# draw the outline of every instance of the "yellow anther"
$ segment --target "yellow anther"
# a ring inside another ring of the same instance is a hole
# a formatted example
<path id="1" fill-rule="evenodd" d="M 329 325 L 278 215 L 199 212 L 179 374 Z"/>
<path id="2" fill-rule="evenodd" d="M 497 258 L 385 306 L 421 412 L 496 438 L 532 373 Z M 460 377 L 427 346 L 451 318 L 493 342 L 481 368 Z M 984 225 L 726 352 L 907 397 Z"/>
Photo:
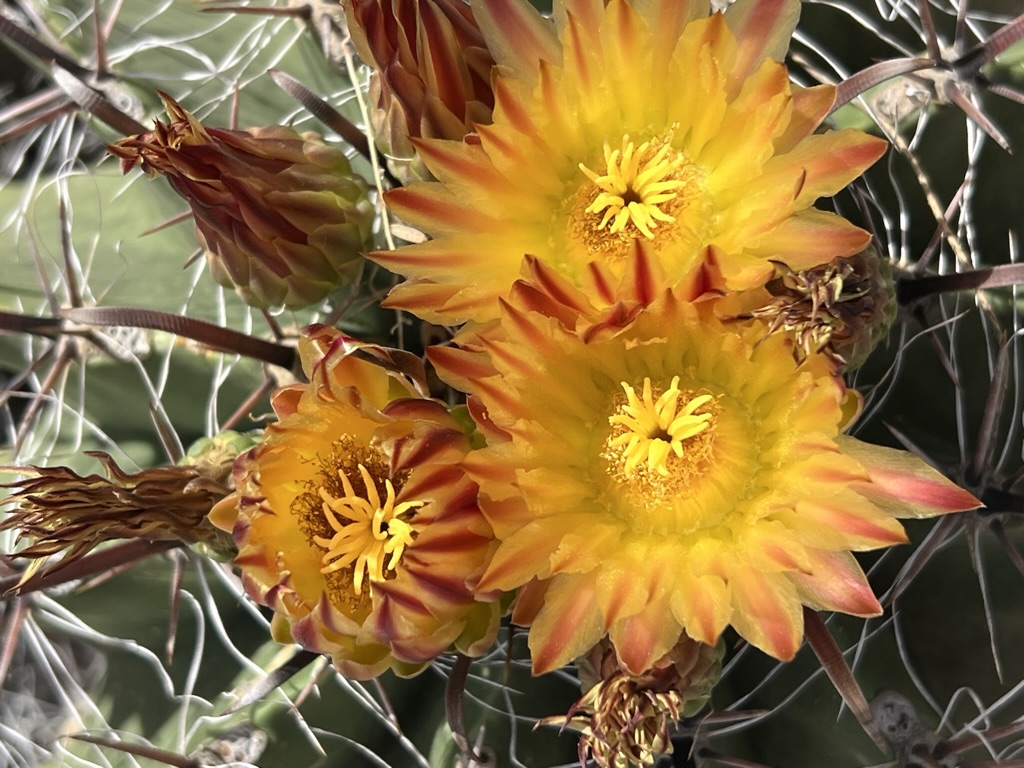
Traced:
<path id="1" fill-rule="evenodd" d="M 598 194 L 585 210 L 591 214 L 603 213 L 598 229 L 608 228 L 612 234 L 622 231 L 631 223 L 645 238 L 652 239 L 659 222 L 673 222 L 675 217 L 663 211 L 659 206 L 676 198 L 679 190 L 686 185 L 686 181 L 672 178 L 673 173 L 686 161 L 682 155 L 669 156 L 670 146 L 667 142 L 652 154 L 650 140 L 636 147 L 627 134 L 623 139 L 621 149 L 613 149 L 606 143 L 604 147 L 606 173 L 601 175 L 580 164 L 579 168 L 598 187 Z"/>
<path id="2" fill-rule="evenodd" d="M 312 540 L 326 551 L 322 558 L 322 573 L 329 574 L 353 566 L 353 589 L 360 595 L 365 573 L 371 581 L 384 581 L 387 572 L 395 570 L 405 549 L 414 539 L 414 530 L 404 515 L 424 505 L 426 501 L 414 501 L 395 504 L 396 493 L 390 479 L 385 479 L 386 498 L 382 505 L 375 480 L 362 463 L 358 467 L 365 488 L 364 497 L 356 494 L 350 481 L 342 469 L 338 472 L 345 495 L 336 498 L 321 487 L 319 493 L 323 501 L 322 507 L 325 518 L 335 533 L 331 538 L 314 536 Z"/>
<path id="3" fill-rule="evenodd" d="M 664 476 L 670 475 L 669 460 L 671 453 L 680 458 L 684 457 L 684 442 L 708 429 L 712 425 L 713 413 L 695 413 L 715 399 L 709 394 L 694 396 L 685 395 L 679 388 L 679 376 L 672 378 L 671 386 L 655 400 L 650 378 L 644 378 L 642 395 L 638 396 L 634 388 L 625 382 L 621 383 L 627 400 L 608 421 L 619 432 L 608 440 L 608 448 L 621 450 L 623 473 L 628 476 L 644 465 L 648 471 Z"/>

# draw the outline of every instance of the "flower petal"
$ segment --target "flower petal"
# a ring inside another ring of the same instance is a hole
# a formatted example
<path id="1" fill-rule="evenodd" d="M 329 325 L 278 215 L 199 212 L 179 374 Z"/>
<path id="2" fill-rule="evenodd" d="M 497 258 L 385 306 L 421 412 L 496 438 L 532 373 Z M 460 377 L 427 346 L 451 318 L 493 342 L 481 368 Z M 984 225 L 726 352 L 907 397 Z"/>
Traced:
<path id="1" fill-rule="evenodd" d="M 782 62 L 788 50 L 791 38 L 800 14 L 800 0 L 736 0 L 724 15 L 737 39 L 741 40 L 736 63 L 731 72 L 731 78 L 741 82 L 758 68 L 767 57 Z"/>
<path id="2" fill-rule="evenodd" d="M 609 638 L 615 647 L 616 653 L 622 667 L 632 674 L 641 674 L 651 669 L 658 660 L 671 650 L 678 640 L 682 629 L 673 619 L 671 612 L 668 608 L 667 601 L 663 598 L 648 601 L 640 612 L 622 619 L 614 624 L 609 631 Z"/>
<path id="3" fill-rule="evenodd" d="M 906 532 L 898 521 L 866 499 L 845 488 L 843 492 L 803 499 L 799 501 L 794 510 L 777 513 L 775 518 L 787 525 L 793 535 L 809 546 L 830 549 L 868 550 L 907 542 Z"/>
<path id="4" fill-rule="evenodd" d="M 732 624 L 742 637 L 755 646 L 772 656 L 783 661 L 792 660 L 801 644 L 803 635 L 803 613 L 801 603 L 795 586 L 787 576 L 779 574 L 764 574 L 752 569 L 740 567 L 730 573 L 729 581 L 733 597 L 733 609 Z"/>
<path id="5" fill-rule="evenodd" d="M 790 151 L 801 141 L 813 133 L 829 113 L 835 101 L 835 87 L 828 84 L 811 87 L 791 86 L 792 100 L 792 111 L 789 123 L 785 131 L 775 142 L 776 152 L 781 155 Z"/>
<path id="6" fill-rule="evenodd" d="M 498 65 L 509 68 L 515 77 L 531 81 L 535 78 L 541 61 L 557 63 L 561 61 L 561 52 L 554 26 L 530 4 L 516 0 L 470 0 L 474 16 L 488 43 L 488 47 Z"/>
<path id="7" fill-rule="evenodd" d="M 725 581 L 716 575 L 683 575 L 679 585 L 672 596 L 671 607 L 672 615 L 692 638 L 709 645 L 716 643 L 721 633 L 729 623 L 733 613 L 731 589 Z"/>
<path id="8" fill-rule="evenodd" d="M 550 584 L 545 595 L 544 605 L 531 626 L 529 637 L 533 675 L 539 675 L 557 669 L 583 654 L 597 643 L 606 631 L 596 601 L 596 589 L 593 582 L 593 574 L 575 576 L 564 576 Z"/>
<path id="9" fill-rule="evenodd" d="M 904 451 L 868 444 L 851 437 L 843 436 L 836 440 L 842 452 L 858 460 L 865 468 L 870 478 L 868 482 L 853 483 L 853 487 L 864 496 L 896 517 L 925 518 L 948 513 L 970 510 L 983 506 L 979 500 L 918 458 Z"/>
<path id="10" fill-rule="evenodd" d="M 807 208 L 778 223 L 764 234 L 748 252 L 767 260 L 772 255 L 795 271 L 804 270 L 830 261 L 838 257 L 850 256 L 861 251 L 870 243 L 871 235 L 843 218 L 832 213 Z"/>
<path id="11" fill-rule="evenodd" d="M 838 611 L 859 617 L 872 617 L 882 614 L 882 608 L 874 594 L 860 566 L 851 554 L 843 551 L 833 552 L 809 549 L 810 573 L 788 573 L 788 578 L 796 586 L 801 602 L 816 610 Z"/>

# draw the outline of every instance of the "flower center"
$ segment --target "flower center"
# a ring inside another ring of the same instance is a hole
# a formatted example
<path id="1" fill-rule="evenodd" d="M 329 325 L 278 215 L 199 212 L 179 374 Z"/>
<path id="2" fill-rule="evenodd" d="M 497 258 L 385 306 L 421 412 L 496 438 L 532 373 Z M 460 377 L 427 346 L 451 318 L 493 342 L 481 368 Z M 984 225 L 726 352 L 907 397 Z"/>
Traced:
<path id="1" fill-rule="evenodd" d="M 641 395 L 625 381 L 621 383 L 624 392 L 615 411 L 608 419 L 612 429 L 601 455 L 609 462 L 610 474 L 627 490 L 641 495 L 647 502 L 689 495 L 688 485 L 693 478 L 702 474 L 711 456 L 717 412 L 717 400 L 712 394 L 700 394 L 679 388 L 680 376 L 674 376 L 667 390 L 656 394 L 650 378 L 644 378 Z"/>
<path id="2" fill-rule="evenodd" d="M 679 193 L 687 184 L 686 180 L 678 177 L 680 169 L 687 163 L 684 155 L 672 151 L 668 141 L 644 142 L 637 147 L 627 134 L 622 141 L 621 148 L 613 149 L 606 143 L 604 147 L 605 173 L 598 174 L 581 163 L 579 167 L 597 189 L 597 194 L 585 209 L 585 213 L 603 216 L 596 228 L 614 234 L 625 231 L 631 226 L 647 239 L 653 239 L 655 230 L 659 224 L 673 222 L 676 218 L 661 207 L 676 199 Z"/>
<path id="3" fill-rule="evenodd" d="M 406 548 L 414 540 L 414 531 L 409 521 L 416 508 L 424 505 L 426 501 L 414 501 L 395 504 L 395 490 L 390 479 L 384 479 L 386 498 L 382 503 L 376 481 L 361 462 L 358 467 L 365 494 L 357 494 L 344 470 L 337 470 L 344 495 L 334 496 L 323 487 L 319 488 L 324 517 L 334 533 L 331 537 L 313 536 L 313 543 L 326 550 L 321 559 L 321 573 L 328 574 L 352 567 L 352 587 L 356 594 L 361 594 L 364 575 L 372 582 L 384 581 L 388 572 L 394 572 Z"/>

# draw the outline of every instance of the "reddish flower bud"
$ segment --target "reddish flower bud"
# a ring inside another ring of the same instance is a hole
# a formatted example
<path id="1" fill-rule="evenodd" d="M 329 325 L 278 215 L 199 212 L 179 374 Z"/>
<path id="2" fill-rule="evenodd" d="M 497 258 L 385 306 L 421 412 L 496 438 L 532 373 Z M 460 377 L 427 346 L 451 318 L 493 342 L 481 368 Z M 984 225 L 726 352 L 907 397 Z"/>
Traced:
<path id="1" fill-rule="evenodd" d="M 370 234 L 375 211 L 367 196 L 367 183 L 353 172 L 344 154 L 310 133 L 301 134 L 281 125 L 239 131 L 206 127 L 167 95 L 161 94 L 171 121 L 167 125 L 157 121 L 154 130 L 116 142 L 108 150 L 121 159 L 124 172 L 139 164 L 149 176 L 164 175 L 191 206 L 200 245 L 204 248 L 214 278 L 224 287 L 234 287 L 246 303 L 259 308 L 282 305 L 296 309 L 318 302 L 339 285 L 356 277 L 362 265 L 361 251 Z"/>
<path id="2" fill-rule="evenodd" d="M 360 58 L 375 70 L 370 85 L 370 95 L 374 110 L 372 120 L 378 148 L 391 159 L 391 168 L 403 181 L 433 178 L 419 159 L 410 139 L 422 137 L 459 140 L 475 130 L 474 123 L 490 123 L 494 101 L 490 77 L 494 62 L 468 4 L 460 0 L 351 0 L 346 6 L 350 33 Z"/>

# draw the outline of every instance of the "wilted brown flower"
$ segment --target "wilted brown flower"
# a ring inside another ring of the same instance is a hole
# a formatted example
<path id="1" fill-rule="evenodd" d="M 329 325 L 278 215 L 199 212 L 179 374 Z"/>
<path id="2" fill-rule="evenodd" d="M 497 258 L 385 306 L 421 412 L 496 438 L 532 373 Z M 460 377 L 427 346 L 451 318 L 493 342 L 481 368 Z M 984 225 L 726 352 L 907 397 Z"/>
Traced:
<path id="1" fill-rule="evenodd" d="M 206 517 L 215 503 L 227 495 L 231 488 L 213 478 L 220 470 L 194 466 L 163 466 L 132 473 L 123 471 L 107 453 L 87 452 L 103 464 L 107 478 L 96 474 L 82 476 L 67 467 L 15 467 L 6 469 L 27 476 L 13 482 L 0 484 L 0 488 L 14 489 L 4 502 L 15 505 L 15 511 L 0 523 L 0 531 L 18 529 L 20 539 L 33 539 L 34 543 L 15 553 L 13 557 L 32 558 L 41 564 L 43 558 L 62 552 L 66 554 L 53 570 L 71 563 L 102 543 L 118 539 L 143 539 L 149 541 L 181 541 L 187 544 L 205 543 L 217 552 L 232 548 L 230 538 L 207 521 Z M 26 578 L 39 569 L 37 564 L 26 571 Z"/>
<path id="2" fill-rule="evenodd" d="M 601 768 L 645 767 L 652 765 L 658 755 L 672 752 L 671 730 L 680 718 L 696 714 L 707 702 L 721 672 L 722 644 L 709 645 L 693 640 L 684 634 L 673 648 L 642 675 L 632 675 L 619 665 L 613 646 L 606 638 L 576 663 L 584 695 L 574 706 L 563 722 L 580 730 L 579 758 L 582 766 L 590 757 Z M 562 718 L 550 718 L 547 722 L 559 722 Z"/>
<path id="3" fill-rule="evenodd" d="M 356 278 L 362 266 L 361 252 L 370 235 L 375 211 L 367 196 L 367 183 L 353 172 L 345 155 L 310 132 L 301 134 L 288 127 L 271 126 L 240 131 L 205 127 L 168 95 L 160 93 L 171 121 L 165 125 L 158 120 L 154 130 L 121 140 L 107 149 L 121 160 L 124 173 L 137 164 L 150 176 L 164 175 L 175 190 L 189 202 L 196 225 L 197 238 L 204 249 L 214 278 L 224 287 L 234 287 L 246 303 L 259 308 L 282 305 L 297 309 L 320 301 L 341 284 Z"/>
<path id="4" fill-rule="evenodd" d="M 462 0 L 352 0 L 345 4 L 352 40 L 361 59 L 374 70 L 370 85 L 370 97 L 373 107 L 372 122 L 378 147 L 391 161 L 392 171 L 404 181 L 433 179 L 418 157 L 410 139 L 427 138 L 460 140 L 474 130 L 474 123 L 490 123 L 494 101 L 490 74 L 494 62 L 468 4 Z"/>
<path id="5" fill-rule="evenodd" d="M 776 265 L 781 275 L 766 285 L 773 298 L 766 304 L 741 318 L 757 317 L 768 321 L 770 332 L 784 331 L 793 335 L 797 361 L 818 353 L 830 356 L 837 368 L 849 369 L 860 365 L 886 335 L 895 317 L 896 304 L 890 267 L 873 246 L 860 253 L 797 273 L 780 263 Z"/>

